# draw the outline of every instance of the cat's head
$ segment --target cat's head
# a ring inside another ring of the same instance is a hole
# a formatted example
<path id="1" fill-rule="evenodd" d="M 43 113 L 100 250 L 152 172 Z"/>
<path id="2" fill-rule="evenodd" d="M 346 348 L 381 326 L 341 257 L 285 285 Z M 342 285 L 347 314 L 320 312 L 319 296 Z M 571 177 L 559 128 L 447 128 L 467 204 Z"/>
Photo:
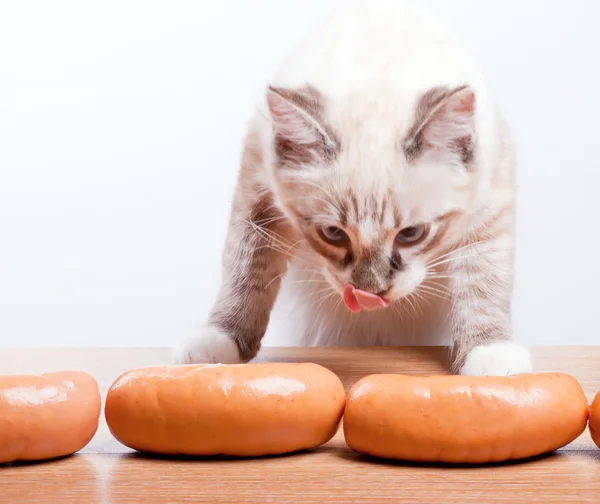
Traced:
<path id="1" fill-rule="evenodd" d="M 309 246 L 310 262 L 320 265 L 323 274 L 333 287 L 343 295 L 347 306 L 354 311 L 387 306 L 390 302 L 409 295 L 421 287 L 423 292 L 429 288 L 424 282 L 433 275 L 434 262 L 451 244 L 453 223 L 468 204 L 474 160 L 474 122 L 475 94 L 469 87 L 435 88 L 423 93 L 409 111 L 383 109 L 349 100 L 334 106 L 312 86 L 299 89 L 268 88 L 267 101 L 272 121 L 274 158 L 273 173 L 279 204 L 300 230 Z"/>

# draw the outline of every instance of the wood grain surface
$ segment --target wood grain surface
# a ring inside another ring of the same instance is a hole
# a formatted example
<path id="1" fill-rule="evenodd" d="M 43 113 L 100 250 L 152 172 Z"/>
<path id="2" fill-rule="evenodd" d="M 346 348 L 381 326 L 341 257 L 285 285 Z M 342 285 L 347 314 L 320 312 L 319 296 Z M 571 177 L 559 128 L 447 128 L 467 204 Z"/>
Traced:
<path id="1" fill-rule="evenodd" d="M 42 504 L 203 503 L 265 503 L 269 502 L 340 503 L 360 502 L 429 503 L 600 503 L 600 450 L 592 442 L 587 431 L 570 445 L 551 455 L 516 463 L 479 466 L 449 466 L 383 462 L 359 455 L 348 449 L 340 433 L 325 446 L 309 452 L 259 459 L 176 459 L 142 456 L 119 444 L 109 433 L 102 414 L 101 424 L 96 436 L 86 448 L 74 456 L 49 462 L 0 466 L 0 504 L 38 503 Z M 360 378 L 371 373 L 389 372 L 413 374 L 445 374 L 445 354 L 442 348 L 380 348 L 265 348 L 258 359 L 268 361 L 317 362 L 338 373 L 347 389 Z M 166 363 L 168 354 L 164 349 L 123 348 L 119 349 L 5 349 L 0 351 L 0 374 L 44 372 L 67 368 L 87 370 L 97 378 L 103 395 L 119 374 L 131 368 Z M 532 349 L 536 370 L 569 372 L 580 381 L 590 402 L 600 387 L 600 347 L 543 347 Z"/>

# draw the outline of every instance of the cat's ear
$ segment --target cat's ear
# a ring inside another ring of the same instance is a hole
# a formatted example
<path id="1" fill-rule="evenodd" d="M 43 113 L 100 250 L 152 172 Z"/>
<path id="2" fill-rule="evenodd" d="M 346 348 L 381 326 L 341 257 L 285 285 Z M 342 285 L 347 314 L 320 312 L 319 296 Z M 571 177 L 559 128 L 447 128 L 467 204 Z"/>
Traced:
<path id="1" fill-rule="evenodd" d="M 408 161 L 418 158 L 427 148 L 446 149 L 458 156 L 462 163 L 467 165 L 472 158 L 475 129 L 475 93 L 469 86 L 462 86 L 451 90 L 444 88 L 433 88 L 424 94 L 420 99 L 417 106 L 414 123 L 404 141 L 404 150 Z"/>
<path id="2" fill-rule="evenodd" d="M 278 156 L 287 166 L 304 165 L 309 163 L 330 160 L 337 152 L 339 144 L 334 134 L 323 121 L 324 98 L 314 89 L 309 87 L 297 90 L 269 87 L 266 98 L 272 120 L 276 148 Z"/>

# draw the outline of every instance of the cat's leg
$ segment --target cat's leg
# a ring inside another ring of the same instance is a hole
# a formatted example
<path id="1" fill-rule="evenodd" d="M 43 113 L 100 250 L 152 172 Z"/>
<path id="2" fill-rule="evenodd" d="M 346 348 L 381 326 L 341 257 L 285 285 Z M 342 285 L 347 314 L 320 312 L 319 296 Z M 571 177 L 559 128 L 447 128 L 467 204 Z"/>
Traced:
<path id="1" fill-rule="evenodd" d="M 508 375 L 533 371 L 530 354 L 527 348 L 513 340 L 510 317 L 513 276 L 513 238 L 511 232 L 490 233 L 491 229 L 486 233 L 464 248 L 458 250 L 454 253 L 448 269 L 452 276 L 451 287 L 453 305 L 451 315 L 451 332 L 453 347 L 453 371 L 465 375 L 479 376 L 483 375 L 496 376 Z M 511 215 L 495 219 L 494 225 L 502 227 L 503 220 L 509 230 L 513 224 Z"/>
<path id="2" fill-rule="evenodd" d="M 222 363 L 226 364 L 246 362 L 253 358 L 258 352 L 270 318 L 270 314 L 278 293 L 282 277 L 286 270 L 286 251 L 291 243 L 283 236 L 281 224 L 283 219 L 279 211 L 274 208 L 269 197 L 263 196 L 249 204 L 233 209 L 222 259 L 223 270 L 220 290 L 206 326 L 186 340 L 174 352 L 173 358 L 176 363 Z"/>

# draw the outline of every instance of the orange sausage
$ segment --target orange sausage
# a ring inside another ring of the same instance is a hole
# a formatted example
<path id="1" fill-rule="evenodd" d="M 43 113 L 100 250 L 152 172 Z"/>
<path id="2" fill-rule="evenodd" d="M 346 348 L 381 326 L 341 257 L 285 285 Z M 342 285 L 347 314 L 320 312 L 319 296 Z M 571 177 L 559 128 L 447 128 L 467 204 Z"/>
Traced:
<path id="1" fill-rule="evenodd" d="M 0 375 L 0 463 L 49 459 L 73 454 L 87 445 L 97 431 L 101 408 L 101 398 L 96 380 L 87 373 L 80 371 L 62 371 L 37 375 Z"/>
<path id="2" fill-rule="evenodd" d="M 220 455 L 233 456 L 258 456 L 286 453 L 320 446 L 332 438 L 337 431 L 345 404 L 345 391 L 339 378 L 327 368 L 311 363 L 252 363 L 232 365 L 211 364 L 154 367 L 130 370 L 119 377 L 110 388 L 106 398 L 105 411 L 106 421 L 113 436 L 123 444 L 136 450 L 164 454 L 202 456 Z"/>
<path id="3" fill-rule="evenodd" d="M 592 439 L 597 446 L 600 447 L 600 392 L 595 397 L 590 406 L 589 413 L 589 431 Z"/>
<path id="4" fill-rule="evenodd" d="M 587 428 L 588 404 L 580 384 L 571 376 L 558 373 L 518 374 L 510 377 L 480 377 L 446 376 L 418 377 L 398 375 L 373 375 L 360 380 L 349 390 L 343 424 L 346 443 L 355 451 L 383 458 L 428 462 L 466 463 L 484 463 L 526 458 L 553 451 L 575 440 Z"/>

